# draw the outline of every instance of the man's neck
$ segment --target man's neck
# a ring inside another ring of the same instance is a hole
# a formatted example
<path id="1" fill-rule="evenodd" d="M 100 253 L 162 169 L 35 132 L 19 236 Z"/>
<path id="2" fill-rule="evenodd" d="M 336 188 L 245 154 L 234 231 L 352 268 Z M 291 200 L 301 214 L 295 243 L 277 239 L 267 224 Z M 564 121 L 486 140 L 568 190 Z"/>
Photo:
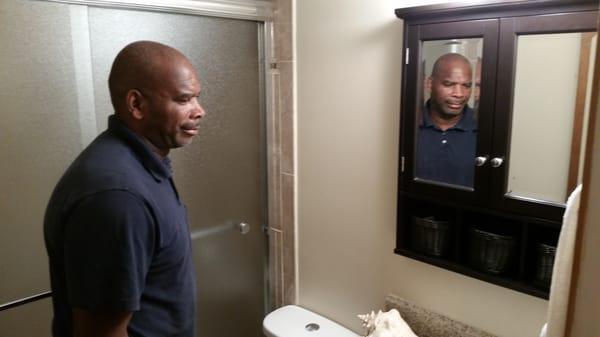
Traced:
<path id="1" fill-rule="evenodd" d="M 143 142 L 147 144 L 152 152 L 158 156 L 161 160 L 168 156 L 170 150 L 163 150 L 155 146 L 149 138 L 145 136 L 141 125 L 136 123 L 127 117 L 123 114 L 115 114 L 118 120 L 124 125 L 132 132 L 138 136 Z"/>
<path id="2" fill-rule="evenodd" d="M 449 116 L 445 116 L 437 112 L 430 110 L 429 115 L 431 120 L 440 130 L 445 131 L 448 129 L 453 127 L 459 122 L 463 115 L 463 113 L 457 115 Z"/>
<path id="3" fill-rule="evenodd" d="M 160 149 L 153 144 L 150 140 L 144 137 L 141 138 L 149 145 L 149 146 L 152 152 L 156 154 L 161 160 L 165 159 L 168 155 L 169 154 L 169 150 L 164 150 Z"/>

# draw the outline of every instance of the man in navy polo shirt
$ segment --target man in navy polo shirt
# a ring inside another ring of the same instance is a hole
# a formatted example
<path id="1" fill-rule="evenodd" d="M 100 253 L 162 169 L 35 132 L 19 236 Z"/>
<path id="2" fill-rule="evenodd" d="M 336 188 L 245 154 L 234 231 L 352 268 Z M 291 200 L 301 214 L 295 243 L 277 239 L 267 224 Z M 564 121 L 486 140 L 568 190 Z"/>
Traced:
<path id="1" fill-rule="evenodd" d="M 109 128 L 98 136 L 72 163 L 57 185 L 48 204 L 44 221 L 44 232 L 49 261 L 54 313 L 52 330 L 55 337 L 137 336 L 150 337 L 194 337 L 195 280 L 192 262 L 191 244 L 185 208 L 176 190 L 168 157 L 170 149 L 187 145 L 198 132 L 199 122 L 205 113 L 197 100 L 201 89 L 195 69 L 187 58 L 177 50 L 157 42 L 137 41 L 121 50 L 114 61 L 109 78 L 109 87 L 115 114 L 109 117 Z"/>
<path id="2" fill-rule="evenodd" d="M 416 177 L 421 179 L 468 187 L 472 187 L 474 182 L 474 172 L 477 131 L 477 125 L 473 111 L 467 104 L 471 94 L 472 84 L 472 72 L 470 63 L 464 56 L 454 53 L 447 53 L 438 58 L 434 64 L 431 76 L 427 80 L 427 86 L 432 93 L 423 110 L 422 119 L 419 125 L 417 138 L 416 171 Z"/>

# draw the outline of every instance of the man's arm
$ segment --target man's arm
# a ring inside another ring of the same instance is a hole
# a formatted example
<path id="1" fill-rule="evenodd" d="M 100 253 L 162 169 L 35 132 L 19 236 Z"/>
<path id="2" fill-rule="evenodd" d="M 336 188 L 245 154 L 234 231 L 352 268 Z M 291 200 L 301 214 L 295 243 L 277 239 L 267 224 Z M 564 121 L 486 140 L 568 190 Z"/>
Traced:
<path id="1" fill-rule="evenodd" d="M 82 199 L 70 213 L 65 225 L 64 249 L 65 273 L 68 299 L 72 310 L 72 329 L 75 337 L 127 337 L 127 328 L 134 311 L 140 310 L 140 301 L 147 273 L 152 257 L 155 239 L 153 221 L 143 202 L 134 195 L 126 191 L 116 190 L 108 190 L 99 192 Z"/>
<path id="2" fill-rule="evenodd" d="M 129 322 L 132 316 L 132 312 L 121 312 L 103 313 L 93 312 L 81 309 L 73 309 L 72 313 L 73 323 L 73 329 L 74 337 L 128 337 L 127 328 Z"/>

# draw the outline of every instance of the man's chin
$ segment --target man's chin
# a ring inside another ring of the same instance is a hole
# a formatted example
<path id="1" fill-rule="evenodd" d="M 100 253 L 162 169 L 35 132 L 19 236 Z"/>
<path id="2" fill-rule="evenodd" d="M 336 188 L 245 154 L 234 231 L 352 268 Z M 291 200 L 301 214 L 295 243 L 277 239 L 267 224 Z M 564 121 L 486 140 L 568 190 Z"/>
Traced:
<path id="1" fill-rule="evenodd" d="M 182 139 L 184 140 L 179 140 L 178 142 L 174 143 L 172 148 L 180 148 L 190 144 L 193 142 L 193 138 L 189 137 L 191 138 Z"/>
<path id="2" fill-rule="evenodd" d="M 447 116 L 457 116 L 462 114 L 463 109 L 462 108 L 460 109 L 445 109 L 444 112 Z"/>

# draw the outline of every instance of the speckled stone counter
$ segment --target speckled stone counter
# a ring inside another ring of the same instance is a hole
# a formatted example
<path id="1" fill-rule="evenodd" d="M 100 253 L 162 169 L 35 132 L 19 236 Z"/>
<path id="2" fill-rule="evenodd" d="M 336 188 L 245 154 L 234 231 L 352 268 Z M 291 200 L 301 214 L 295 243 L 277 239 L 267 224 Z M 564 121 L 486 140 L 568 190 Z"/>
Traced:
<path id="1" fill-rule="evenodd" d="M 398 310 L 402 317 L 419 337 L 496 337 L 496 336 L 476 328 L 472 327 L 439 314 L 417 306 L 399 297 L 392 295 L 386 296 L 386 311 L 394 308 Z"/>

